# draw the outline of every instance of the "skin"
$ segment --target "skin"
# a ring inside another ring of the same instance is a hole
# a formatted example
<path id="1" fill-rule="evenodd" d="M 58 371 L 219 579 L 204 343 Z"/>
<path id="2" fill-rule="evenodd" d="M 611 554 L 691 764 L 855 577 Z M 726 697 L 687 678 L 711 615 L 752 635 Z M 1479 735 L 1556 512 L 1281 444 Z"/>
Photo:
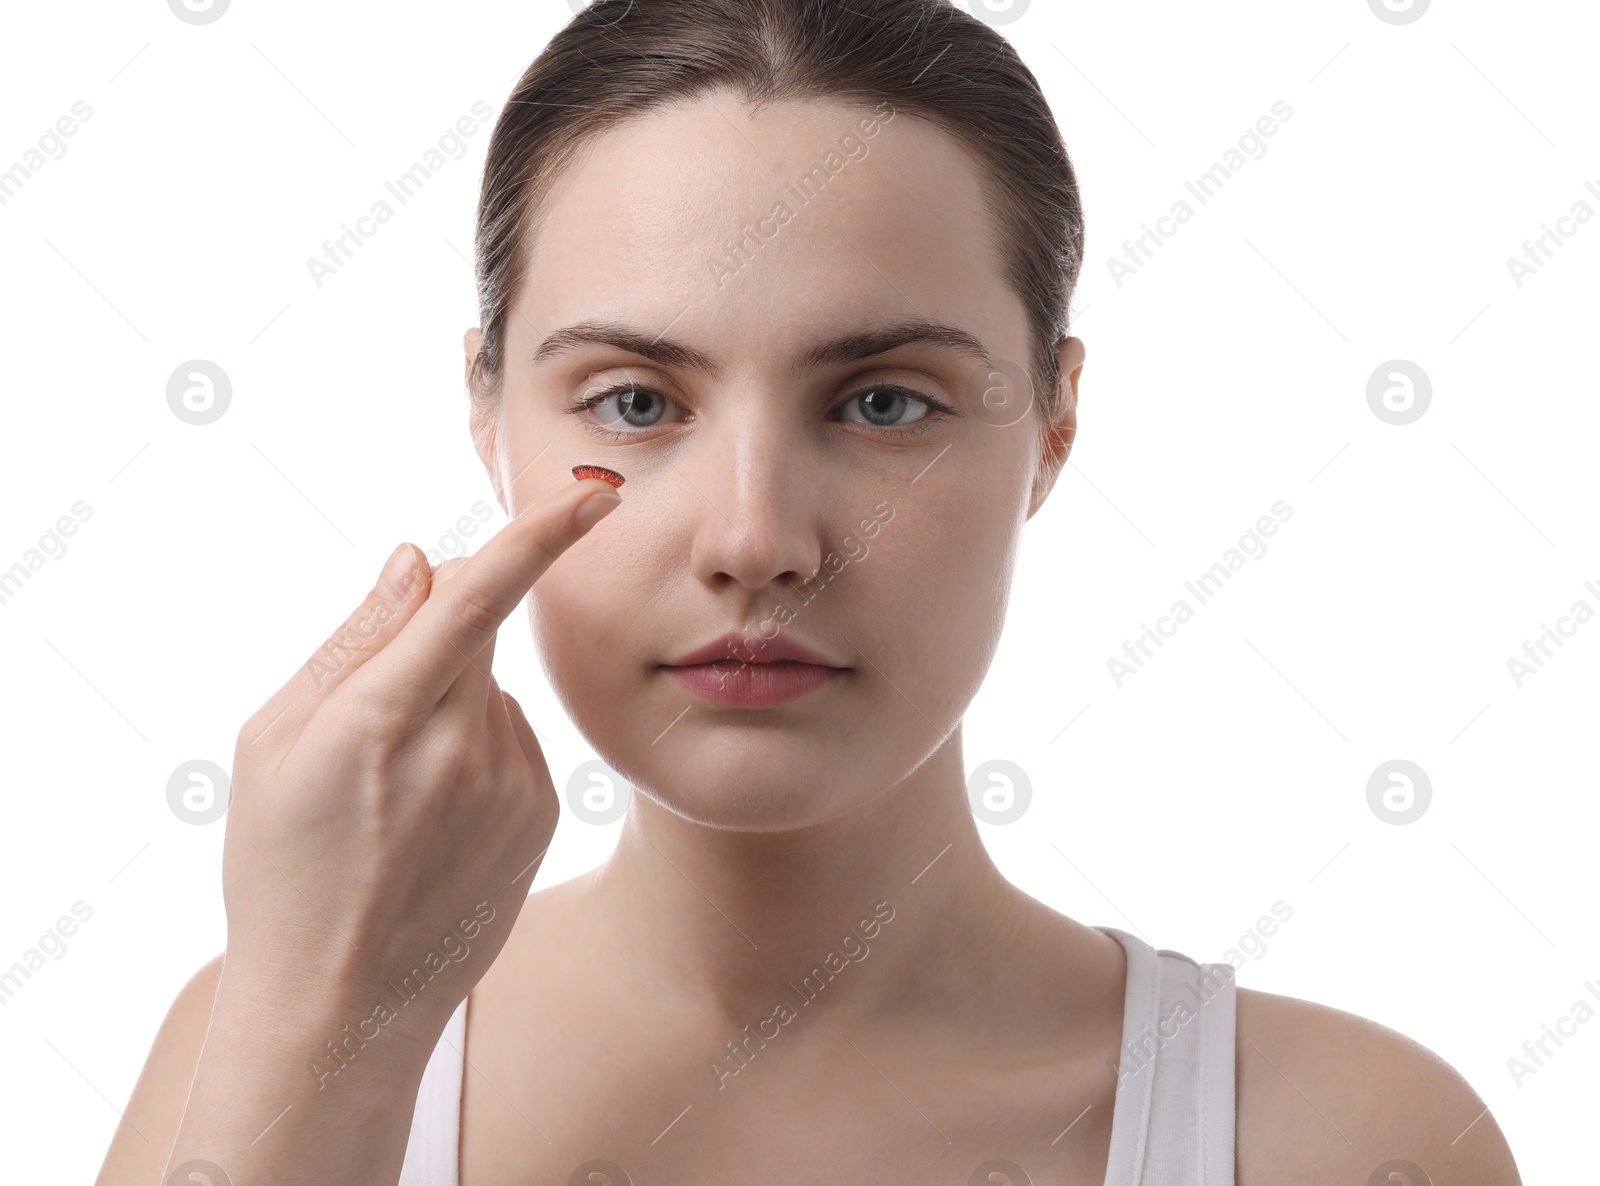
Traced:
<path id="1" fill-rule="evenodd" d="M 1125 991 L 1122 947 L 1017 890 L 988 859 L 967 800 L 960 722 L 995 653 L 1021 529 L 1048 497 L 1073 437 L 1083 344 L 1060 341 L 1061 412 L 1049 422 L 1040 403 L 1008 428 L 977 415 L 968 395 L 977 362 L 943 344 L 916 343 L 865 359 L 793 370 L 814 344 L 920 315 L 973 334 L 997 361 L 1029 358 L 1024 306 L 1005 281 L 974 158 L 942 130 L 902 112 L 747 264 L 718 284 L 706 265 L 744 225 L 769 215 L 783 180 L 801 176 L 870 113 L 827 101 L 783 102 L 754 115 L 723 93 L 605 132 L 556 183 L 507 326 L 499 414 L 473 438 L 508 515 L 553 497 L 584 461 L 624 473 L 621 507 L 555 559 L 528 593 L 529 625 L 552 686 L 590 743 L 635 789 L 614 855 L 588 875 L 535 890 L 469 1001 L 461 1165 L 470 1186 L 563 1181 L 588 1159 L 614 1160 L 638 1182 L 877 1180 L 963 1183 L 983 1160 L 1009 1158 L 1039 1183 L 1100 1184 L 1105 1173 Z M 1502 1135 L 1475 1092 L 1446 1063 L 1396 1032 L 1322 1005 L 1238 990 L 1237 1168 L 1240 1185 L 1364 1182 L 1383 1161 L 1418 1163 L 1438 1186 L 1489 1186 L 1520 1181 Z M 757 627 L 782 602 L 797 610 L 783 633 L 851 670 L 831 686 L 772 710 L 728 709 L 691 697 L 659 667 L 728 631 Z M 180 993 L 128 1108 L 129 1121 L 171 1143 L 219 983 L 216 960 Z M 894 912 L 864 957 L 720 1088 L 711 1063 L 873 908 Z M 665 363 L 613 345 L 589 344 L 533 362 L 549 333 L 592 318 L 626 324 L 710 355 L 717 368 Z M 616 423 L 616 399 L 583 417 L 562 411 L 583 394 L 620 380 L 667 397 L 655 424 Z M 866 423 L 860 394 L 889 382 L 953 408 L 920 421 L 915 399 L 899 420 L 915 434 Z M 811 603 L 793 590 L 886 502 L 894 514 Z M 101 1182 L 138 1180 L 111 1170 L 142 1166 L 120 1132 Z M 408 1070 L 387 1101 L 407 1114 L 417 1086 Z M 468 366 L 483 342 L 475 328 L 464 339 Z"/>

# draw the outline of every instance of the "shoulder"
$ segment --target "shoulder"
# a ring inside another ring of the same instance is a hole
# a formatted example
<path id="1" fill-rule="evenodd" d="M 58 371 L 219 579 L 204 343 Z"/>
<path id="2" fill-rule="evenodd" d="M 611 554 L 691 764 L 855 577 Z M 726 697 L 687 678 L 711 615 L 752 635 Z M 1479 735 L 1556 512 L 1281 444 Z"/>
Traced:
<path id="1" fill-rule="evenodd" d="M 97 1182 L 154 1181 L 160 1177 L 178 1129 L 209 1025 L 224 958 L 221 954 L 203 965 L 177 994 L 160 1027 L 110 1145 Z"/>
<path id="2" fill-rule="evenodd" d="M 1521 1181 L 1505 1139 L 1480 1097 L 1454 1068 L 1420 1043 L 1373 1021 L 1307 1001 L 1242 988 L 1237 991 L 1237 1089 L 1236 1138 L 1238 1186 L 1341 1180 L 1415 1186 L 1517 1186 Z"/>

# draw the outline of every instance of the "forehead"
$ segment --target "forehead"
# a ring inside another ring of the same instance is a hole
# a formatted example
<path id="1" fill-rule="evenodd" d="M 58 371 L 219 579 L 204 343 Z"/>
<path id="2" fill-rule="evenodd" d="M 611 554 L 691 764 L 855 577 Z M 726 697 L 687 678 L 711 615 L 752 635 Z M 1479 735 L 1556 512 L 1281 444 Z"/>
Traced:
<path id="1" fill-rule="evenodd" d="M 883 321 L 916 314 L 961 326 L 982 337 L 997 354 L 1017 356 L 1023 305 L 1007 287 L 978 162 L 951 134 L 907 112 L 845 105 L 831 100 L 784 101 L 753 115 L 729 93 L 721 92 L 643 115 L 596 136 L 558 178 L 550 193 L 519 300 L 529 324 L 542 329 L 608 314 L 664 327 L 679 317 L 674 336 L 688 328 L 704 338 L 747 344 L 776 332 L 853 321 Z"/>

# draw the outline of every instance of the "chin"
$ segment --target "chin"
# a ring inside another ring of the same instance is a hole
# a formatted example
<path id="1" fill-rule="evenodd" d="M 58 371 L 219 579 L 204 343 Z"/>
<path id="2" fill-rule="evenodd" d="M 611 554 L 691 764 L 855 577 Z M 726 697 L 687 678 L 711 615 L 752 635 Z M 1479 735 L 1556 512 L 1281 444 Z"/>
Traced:
<path id="1" fill-rule="evenodd" d="M 776 743 L 771 733 L 731 743 L 708 730 L 707 735 L 688 740 L 666 754 L 650 754 L 636 776 L 627 774 L 635 790 L 663 808 L 701 826 L 740 832 L 787 832 L 815 826 L 850 810 L 873 792 L 815 757 L 819 748 L 814 741 L 798 737 Z"/>

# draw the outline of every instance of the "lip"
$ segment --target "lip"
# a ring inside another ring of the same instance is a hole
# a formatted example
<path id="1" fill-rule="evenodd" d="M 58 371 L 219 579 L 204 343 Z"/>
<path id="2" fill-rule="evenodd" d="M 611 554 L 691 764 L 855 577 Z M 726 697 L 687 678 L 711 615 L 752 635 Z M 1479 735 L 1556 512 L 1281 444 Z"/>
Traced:
<path id="1" fill-rule="evenodd" d="M 674 660 L 663 666 L 678 667 L 708 664 L 719 660 L 758 665 L 787 661 L 837 670 L 848 670 L 847 665 L 837 663 L 827 656 L 793 641 L 781 633 L 770 639 L 739 633 L 728 633 Z"/>
<path id="2" fill-rule="evenodd" d="M 811 649 L 780 636 L 769 639 L 737 634 L 726 634 L 662 667 L 681 687 L 696 696 L 727 707 L 754 708 L 772 707 L 806 696 L 847 676 L 850 669 Z"/>

